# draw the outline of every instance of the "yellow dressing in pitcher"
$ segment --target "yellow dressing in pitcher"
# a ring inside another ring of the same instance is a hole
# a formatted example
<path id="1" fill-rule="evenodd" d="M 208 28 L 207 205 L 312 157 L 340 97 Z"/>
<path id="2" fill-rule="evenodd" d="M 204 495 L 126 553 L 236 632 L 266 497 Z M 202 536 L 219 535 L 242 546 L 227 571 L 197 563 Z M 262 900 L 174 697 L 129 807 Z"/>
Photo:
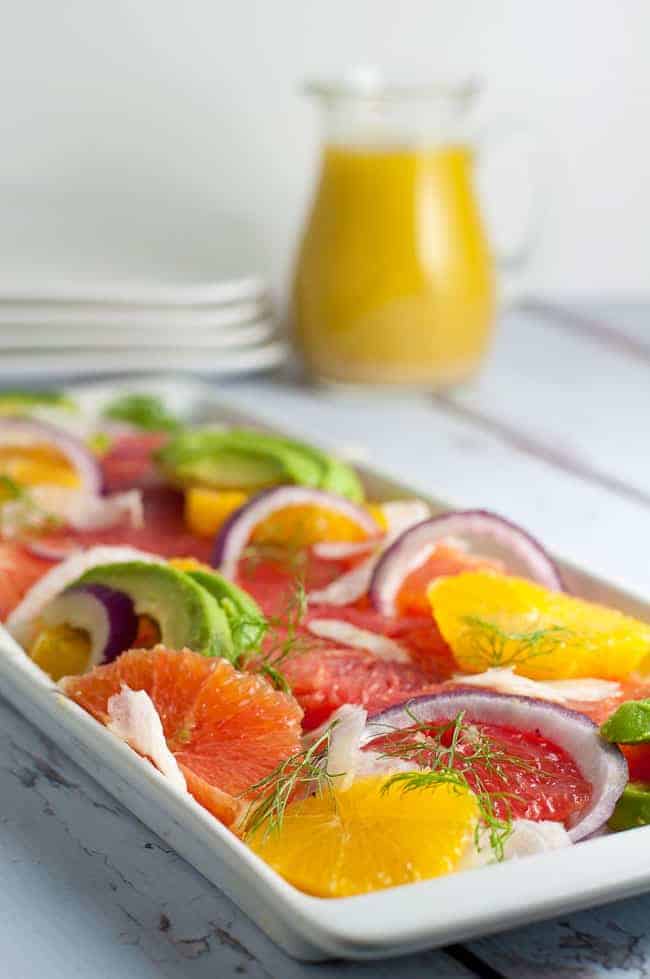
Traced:
<path id="1" fill-rule="evenodd" d="M 325 147 L 318 189 L 299 253 L 294 284 L 292 316 L 295 341 L 311 373 L 323 379 L 343 382 L 413 384 L 436 387 L 470 376 L 483 356 L 493 322 L 495 297 L 493 265 L 472 184 L 472 153 L 462 145 L 433 148 L 371 148 L 332 145 Z"/>

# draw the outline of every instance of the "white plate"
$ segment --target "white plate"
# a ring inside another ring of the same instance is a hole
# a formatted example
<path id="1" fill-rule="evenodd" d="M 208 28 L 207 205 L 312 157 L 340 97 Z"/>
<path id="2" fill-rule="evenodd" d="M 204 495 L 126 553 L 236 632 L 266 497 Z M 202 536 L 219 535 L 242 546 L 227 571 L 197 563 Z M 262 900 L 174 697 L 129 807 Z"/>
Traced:
<path id="1" fill-rule="evenodd" d="M 48 379 L 54 375 L 61 376 L 74 374 L 91 375 L 122 374 L 159 371 L 184 372 L 221 376 L 265 370 L 277 366 L 286 360 L 288 353 L 286 344 L 280 340 L 249 348 L 216 350 L 212 352 L 203 348 L 178 347 L 171 349 L 152 349 L 134 348 L 93 350 L 83 349 L 60 351 L 33 351 L 21 353 L 0 353 L 0 374 L 11 379 L 30 377 Z"/>
<path id="2" fill-rule="evenodd" d="M 642 892 L 650 888 L 650 865 L 641 857 L 650 843 L 650 826 L 593 840 L 567 849 L 357 897 L 327 900 L 306 896 L 285 882 L 187 795 L 177 793 L 155 769 L 73 703 L 62 696 L 1 628 L 0 679 L 4 695 L 107 789 L 240 906 L 264 930 L 293 956 L 314 960 L 332 957 L 373 959 L 451 943 Z M 90 410 L 97 410 L 103 400 L 128 391 L 146 391 L 168 397 L 174 411 L 182 407 L 191 418 L 252 421 L 217 404 L 210 387 L 196 381 L 136 380 L 126 384 L 74 387 L 69 389 Z M 558 561 L 573 592 L 614 605 L 629 613 L 650 620 L 650 605 L 641 598 L 599 579 L 563 560 Z M 378 498 L 413 495 L 408 488 L 375 472 L 361 469 L 371 494 Z M 429 500 L 436 511 L 449 506 L 434 498 Z"/>
<path id="3" fill-rule="evenodd" d="M 0 304 L 0 338 L 4 333 L 12 335 L 17 328 L 36 334 L 55 327 L 77 328 L 80 336 L 93 327 L 129 329 L 133 327 L 145 328 L 153 331 L 162 328 L 173 328 L 195 330 L 226 328 L 252 321 L 268 312 L 268 303 L 259 300 L 222 306 L 158 306 L 125 306 L 93 304 L 64 305 L 40 304 Z"/>
<path id="4" fill-rule="evenodd" d="M 16 304 L 48 304 L 53 303 L 98 305 L 96 304 L 146 306 L 219 306 L 239 303 L 260 301 L 265 297 L 267 289 L 265 282 L 258 277 L 251 276 L 226 281 L 204 282 L 157 282 L 129 280 L 117 281 L 74 281 L 0 282 L 0 302 Z"/>
<path id="5" fill-rule="evenodd" d="M 62 348 L 121 348 L 146 347 L 154 349 L 171 347 L 175 349 L 191 341 L 192 348 L 242 348 L 267 342 L 276 335 L 276 326 L 270 319 L 261 319 L 225 329 L 209 330 L 205 329 L 195 330 L 176 323 L 163 325 L 159 329 L 141 328 L 139 324 L 128 329 L 112 327 L 102 330 L 95 326 L 84 329 L 72 327 L 50 327 L 37 330 L 22 327 L 9 330 L 0 328 L 0 357 L 2 351 L 23 350 L 29 357 L 45 349 L 52 351 Z"/>

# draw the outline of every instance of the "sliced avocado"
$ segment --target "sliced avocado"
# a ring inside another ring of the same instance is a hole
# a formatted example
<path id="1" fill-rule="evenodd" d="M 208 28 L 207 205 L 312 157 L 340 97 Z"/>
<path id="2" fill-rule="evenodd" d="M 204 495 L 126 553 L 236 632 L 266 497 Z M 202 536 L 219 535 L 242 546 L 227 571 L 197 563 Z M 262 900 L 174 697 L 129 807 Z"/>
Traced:
<path id="1" fill-rule="evenodd" d="M 353 468 L 318 448 L 297 441 L 275 437 L 280 442 L 290 449 L 301 453 L 309 458 L 321 467 L 321 474 L 318 484 L 318 488 L 347 498 L 354 502 L 362 502 L 364 498 L 364 491 L 360 480 Z"/>
<path id="2" fill-rule="evenodd" d="M 158 624 L 163 645 L 179 650 L 185 647 L 208 656 L 223 656 L 231 660 L 235 654 L 227 616 L 213 596 L 184 573 L 166 565 L 134 561 L 102 565 L 93 568 L 79 578 L 73 585 L 101 584 L 125 593 L 132 599 L 137 614 L 149 616 Z"/>
<path id="3" fill-rule="evenodd" d="M 320 463 L 281 439 L 254 430 L 232 429 L 228 430 L 197 431 L 179 434 L 157 453 L 158 461 L 171 479 L 181 485 L 198 484 L 218 489 L 239 488 L 254 490 L 279 483 L 296 483 L 313 486 L 319 486 L 322 470 Z"/>
<path id="4" fill-rule="evenodd" d="M 103 410 L 103 416 L 112 420 L 123 421 L 145 430 L 177 432 L 182 426 L 179 420 L 168 412 L 162 399 L 153 395 L 137 394 L 127 394 L 119 397 L 111 401 Z"/>
<path id="5" fill-rule="evenodd" d="M 312 446 L 271 434 L 249 429 L 185 432 L 172 439 L 157 455 L 158 461 L 171 479 L 181 485 L 198 484 L 218 489 L 241 488 L 252 491 L 276 484 L 291 483 L 325 489 L 358 501 L 363 500 L 363 490 L 357 476 L 351 468 Z"/>
<path id="6" fill-rule="evenodd" d="M 637 744 L 650 742 L 650 699 L 623 702 L 600 728 L 601 735 L 608 741 L 621 744 Z"/>
<path id="7" fill-rule="evenodd" d="M 30 410 L 44 407 L 51 408 L 59 408 L 69 411 L 76 411 L 78 407 L 72 399 L 62 392 L 49 390 L 45 391 L 12 390 L 0 392 L 0 415 L 29 414 Z"/>
<path id="8" fill-rule="evenodd" d="M 625 830 L 650 824 L 650 783 L 640 782 L 630 782 L 625 788 L 607 825 L 611 829 L 618 831 Z"/>
<path id="9" fill-rule="evenodd" d="M 219 573 L 200 570 L 192 570 L 185 573 L 213 596 L 227 617 L 235 651 L 237 657 L 244 653 L 253 652 L 258 649 L 261 641 L 268 628 L 268 624 L 259 606 L 249 594 Z"/>
<path id="10" fill-rule="evenodd" d="M 355 503 L 362 503 L 366 496 L 360 478 L 352 467 L 332 457 L 328 457 L 329 468 L 321 488 L 347 498 Z"/>

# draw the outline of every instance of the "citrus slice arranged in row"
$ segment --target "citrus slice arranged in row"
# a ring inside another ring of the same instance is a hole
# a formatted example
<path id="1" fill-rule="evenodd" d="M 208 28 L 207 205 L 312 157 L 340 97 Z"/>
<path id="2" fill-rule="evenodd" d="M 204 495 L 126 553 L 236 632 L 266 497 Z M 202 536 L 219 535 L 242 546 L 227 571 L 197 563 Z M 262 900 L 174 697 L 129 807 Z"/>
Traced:
<path id="1" fill-rule="evenodd" d="M 432 790 L 403 793 L 398 786 L 389 786 L 387 777 L 371 777 L 357 780 L 346 792 L 335 790 L 292 803 L 287 807 L 281 827 L 277 830 L 260 828 L 248 841 L 255 852 L 288 881 L 305 892 L 322 897 L 345 897 L 444 875 L 456 869 L 472 842 L 479 815 L 476 798 L 470 791 L 444 784 Z"/>
<path id="2" fill-rule="evenodd" d="M 187 650 L 176 653 L 159 646 L 151 650 L 130 650 L 112 663 L 97 667 L 86 675 L 64 678 L 59 685 L 66 694 L 103 724 L 109 723 L 108 700 L 125 686 L 134 691 L 144 690 L 150 697 L 161 719 L 164 736 L 186 779 L 190 793 L 224 823 L 231 824 L 242 808 L 240 796 L 299 748 L 302 711 L 292 697 L 277 691 L 259 677 L 238 673 L 225 659 L 211 659 Z"/>
<path id="3" fill-rule="evenodd" d="M 561 593 L 551 591 L 525 580 L 483 571 L 439 579 L 430 586 L 428 594 L 436 621 L 459 666 L 466 672 L 477 673 L 493 667 L 513 666 L 518 674 L 537 680 L 547 680 L 589 677 L 618 680 L 639 669 L 650 653 L 650 625 L 626 616 L 618 611 Z"/>

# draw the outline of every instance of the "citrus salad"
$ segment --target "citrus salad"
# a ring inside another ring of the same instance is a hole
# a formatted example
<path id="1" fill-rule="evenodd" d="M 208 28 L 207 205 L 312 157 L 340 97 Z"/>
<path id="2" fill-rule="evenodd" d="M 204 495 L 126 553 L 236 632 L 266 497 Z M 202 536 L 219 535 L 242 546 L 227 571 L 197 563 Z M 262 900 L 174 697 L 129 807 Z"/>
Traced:
<path id="1" fill-rule="evenodd" d="M 369 500 L 354 468 L 318 448 L 264 431 L 227 425 L 185 426 L 156 397 L 125 395 L 88 418 L 65 395 L 15 392 L 0 395 L 0 620 L 57 688 L 159 770 L 177 792 L 187 793 L 295 887 L 322 898 L 354 895 L 576 844 L 591 836 L 650 823 L 650 625 L 567 593 L 560 571 L 539 543 L 505 517 L 481 510 L 434 513 L 421 499 Z"/>

